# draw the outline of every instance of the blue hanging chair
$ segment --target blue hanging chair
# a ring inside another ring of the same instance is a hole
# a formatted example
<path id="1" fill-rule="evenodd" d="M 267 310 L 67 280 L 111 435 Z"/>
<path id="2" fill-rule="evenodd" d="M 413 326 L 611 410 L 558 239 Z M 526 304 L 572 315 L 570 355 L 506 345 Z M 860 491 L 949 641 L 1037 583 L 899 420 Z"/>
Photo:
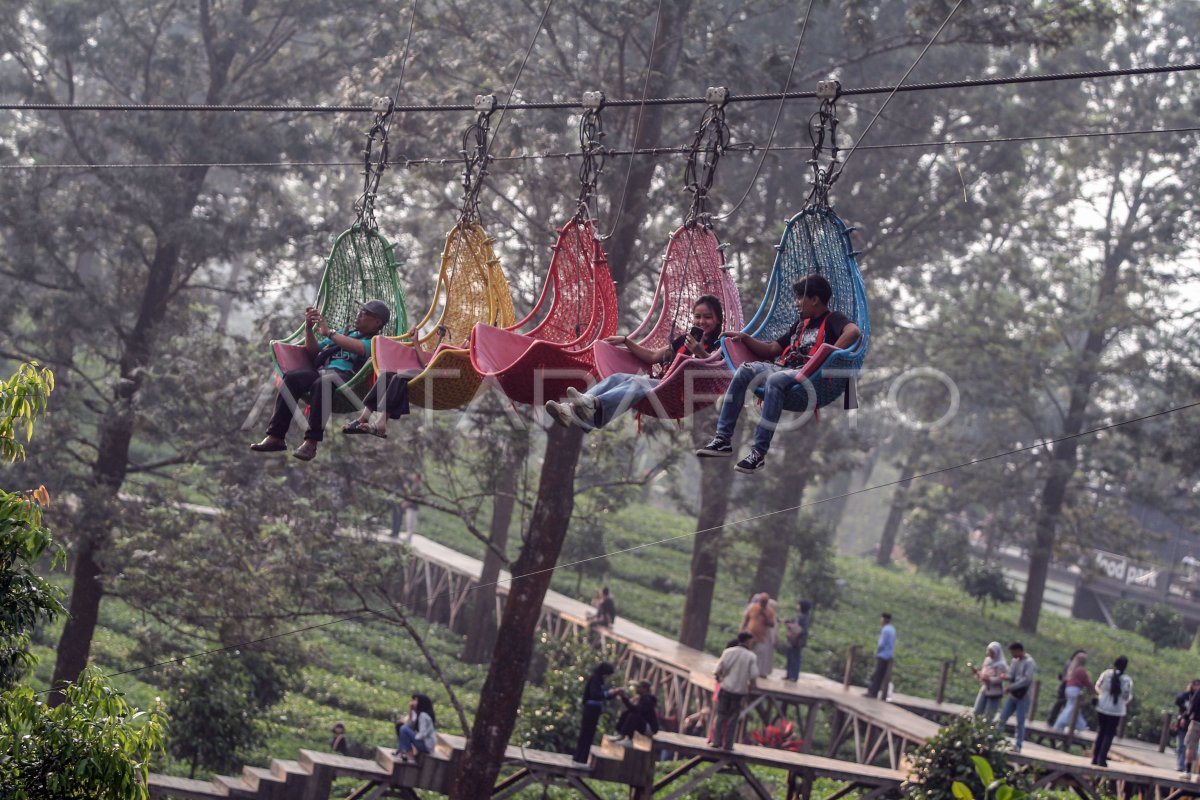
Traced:
<path id="1" fill-rule="evenodd" d="M 829 207 L 810 206 L 787 221 L 762 303 L 743 331 L 760 341 L 771 341 L 785 335 L 798 318 L 793 290 L 793 282 L 810 275 L 820 275 L 830 282 L 833 293 L 829 306 L 831 311 L 840 311 L 859 327 L 862 336 L 851 347 L 839 350 L 828 342 L 813 352 L 785 399 L 785 410 L 803 412 L 823 407 L 844 396 L 847 409 L 857 407 L 855 383 L 868 349 L 870 327 L 865 287 L 850 239 L 850 230 Z M 742 362 L 758 360 L 740 343 L 723 340 L 723 352 L 732 369 L 737 369 Z M 761 399 L 763 391 L 760 386 L 755 392 Z"/>

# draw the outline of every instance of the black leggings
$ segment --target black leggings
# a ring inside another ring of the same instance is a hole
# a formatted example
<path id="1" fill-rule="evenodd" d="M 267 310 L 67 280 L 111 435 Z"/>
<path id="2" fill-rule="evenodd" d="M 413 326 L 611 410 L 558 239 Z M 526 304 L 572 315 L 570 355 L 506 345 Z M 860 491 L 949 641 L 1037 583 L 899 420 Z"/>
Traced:
<path id="1" fill-rule="evenodd" d="M 1092 765 L 1107 766 L 1107 756 L 1120 721 L 1122 717 L 1097 712 L 1098 728 L 1093 749 Z"/>

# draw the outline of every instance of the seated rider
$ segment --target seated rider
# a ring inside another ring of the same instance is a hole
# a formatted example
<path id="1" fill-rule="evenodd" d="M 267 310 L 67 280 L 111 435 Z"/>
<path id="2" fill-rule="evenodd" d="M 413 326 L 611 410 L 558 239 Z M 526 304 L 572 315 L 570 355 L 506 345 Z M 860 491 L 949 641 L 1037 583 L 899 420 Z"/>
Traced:
<path id="1" fill-rule="evenodd" d="M 728 457 L 732 455 L 731 438 L 748 390 L 761 382 L 765 388 L 760 418 L 750 452 L 734 466 L 739 472 L 752 473 L 762 468 L 782 412 L 786 392 L 796 383 L 798 374 L 814 350 L 831 341 L 837 349 L 849 348 L 862 336 L 859 327 L 842 313 L 827 309 L 833 293 L 830 284 L 822 276 L 810 275 L 795 282 L 793 288 L 800 317 L 787 333 L 774 341 L 759 341 L 742 332 L 724 332 L 727 339 L 740 341 L 760 360 L 743 363 L 736 372 L 723 399 L 715 435 L 709 443 L 695 452 L 699 457 Z"/>
<path id="2" fill-rule="evenodd" d="M 363 409 L 358 417 L 343 427 L 342 434 L 370 434 L 380 438 L 387 438 L 386 428 L 388 419 L 397 419 L 410 413 L 410 407 L 408 387 L 410 381 L 417 371 L 408 372 L 381 372 L 377 377 L 375 386 L 364 399 Z M 412 346 L 419 354 L 424 352 L 416 329 L 411 329 L 400 338 L 412 341 Z M 437 333 L 438 337 L 436 345 L 440 345 L 447 332 L 445 326 L 439 326 Z M 380 411 L 381 404 L 383 409 L 375 421 L 371 420 L 372 415 Z"/>
<path id="3" fill-rule="evenodd" d="M 357 373 L 370 356 L 371 340 L 390 320 L 390 308 L 380 300 L 369 300 L 361 305 L 353 327 L 340 331 L 332 330 L 318 310 L 309 306 L 305 312 L 305 348 L 312 362 L 310 367 L 292 370 L 283 376 L 265 438 L 250 446 L 253 451 L 276 452 L 287 450 L 285 436 L 291 424 L 297 402 L 307 393 L 309 397 L 308 427 L 303 442 L 292 455 L 306 462 L 315 456 L 331 411 L 333 392 Z"/>
<path id="4" fill-rule="evenodd" d="M 546 410 L 557 422 L 565 427 L 575 424 L 587 430 L 601 428 L 645 398 L 659 383 L 660 377 L 637 373 L 617 373 L 600 381 L 585 393 L 580 393 L 574 387 L 568 388 L 568 399 L 564 402 L 549 401 L 545 405 Z M 693 330 L 672 340 L 670 344 L 656 349 L 645 348 L 625 336 L 614 336 L 604 339 L 610 344 L 622 344 L 641 361 L 659 369 L 659 374 L 669 366 L 678 353 L 703 359 L 715 351 L 718 346 L 723 320 L 723 311 L 720 301 L 712 295 L 703 295 L 693 304 Z"/>

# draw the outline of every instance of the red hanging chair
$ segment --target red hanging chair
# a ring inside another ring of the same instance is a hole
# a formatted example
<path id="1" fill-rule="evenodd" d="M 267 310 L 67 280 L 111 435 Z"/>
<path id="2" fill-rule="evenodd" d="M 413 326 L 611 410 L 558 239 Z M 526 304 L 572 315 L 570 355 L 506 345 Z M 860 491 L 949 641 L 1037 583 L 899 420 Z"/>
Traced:
<path id="1" fill-rule="evenodd" d="M 560 229 L 548 273 L 537 304 L 526 318 L 506 328 L 477 324 L 471 334 L 470 355 L 472 365 L 482 378 L 516 402 L 535 405 L 565 396 L 568 387 L 584 389 L 594 368 L 592 343 L 615 333 L 618 315 L 616 294 L 604 251 L 590 220 L 577 215 Z M 517 332 L 535 321 L 545 306 L 544 317 L 525 333 Z"/>
<path id="2" fill-rule="evenodd" d="M 740 296 L 736 284 L 725 268 L 722 247 L 710 227 L 698 224 L 686 224 L 672 234 L 649 313 L 629 337 L 647 349 L 661 348 L 681 333 L 690 329 L 694 301 L 706 293 L 716 296 L 723 304 L 725 329 L 740 329 L 743 324 Z M 705 360 L 677 354 L 651 393 L 632 408 L 639 413 L 662 418 L 680 419 L 713 404 L 727 389 L 733 374 L 719 351 Z M 624 348 L 599 341 L 595 345 L 596 376 L 601 379 L 617 373 L 648 373 L 651 367 Z"/>

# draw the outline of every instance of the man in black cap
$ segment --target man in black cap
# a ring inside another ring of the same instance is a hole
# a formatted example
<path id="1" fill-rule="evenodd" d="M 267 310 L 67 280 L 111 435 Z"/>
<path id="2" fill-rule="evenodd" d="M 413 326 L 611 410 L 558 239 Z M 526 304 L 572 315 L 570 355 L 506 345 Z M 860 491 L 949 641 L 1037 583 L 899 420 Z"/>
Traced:
<path id="1" fill-rule="evenodd" d="M 333 331 L 317 309 L 308 306 L 305 312 L 305 347 L 312 361 L 312 366 L 290 371 L 284 375 L 264 440 L 251 445 L 251 449 L 260 452 L 279 452 L 287 449 L 285 437 L 293 418 L 296 401 L 307 393 L 309 397 L 308 427 L 303 442 L 292 455 L 305 462 L 314 458 L 328 419 L 334 390 L 355 375 L 370 357 L 371 339 L 380 332 L 390 319 L 390 308 L 380 300 L 369 300 L 361 305 L 353 327 L 343 331 Z"/>

